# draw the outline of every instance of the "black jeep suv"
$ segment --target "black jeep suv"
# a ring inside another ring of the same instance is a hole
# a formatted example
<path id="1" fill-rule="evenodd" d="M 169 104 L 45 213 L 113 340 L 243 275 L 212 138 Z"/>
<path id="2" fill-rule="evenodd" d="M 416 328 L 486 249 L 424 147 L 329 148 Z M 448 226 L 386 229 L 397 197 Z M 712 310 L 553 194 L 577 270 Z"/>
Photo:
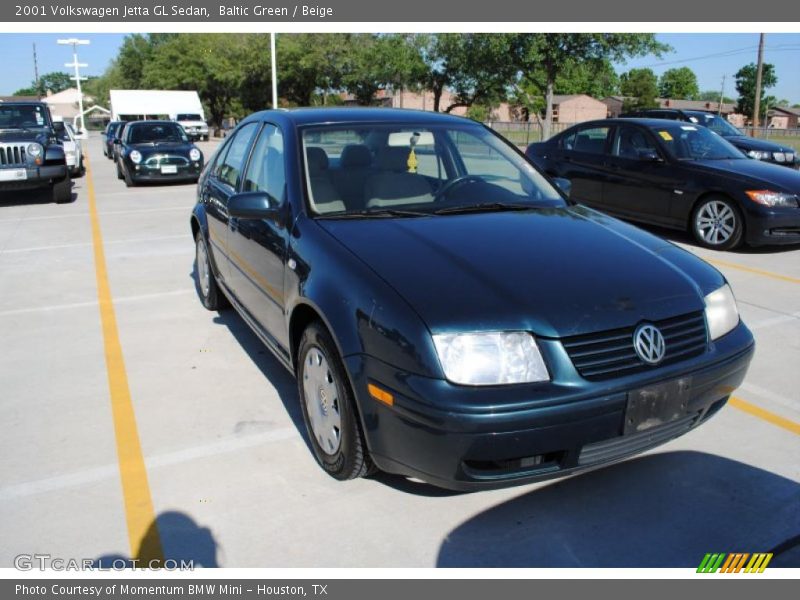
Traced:
<path id="1" fill-rule="evenodd" d="M 737 148 L 750 158 L 793 168 L 800 168 L 800 158 L 792 147 L 779 144 L 773 142 L 744 135 L 741 131 L 719 115 L 709 112 L 698 110 L 666 109 L 647 109 L 624 114 L 620 117 L 656 118 L 683 121 L 704 126 L 718 134 Z"/>
<path id="2" fill-rule="evenodd" d="M 0 107 L 0 192 L 34 189 L 47 187 L 51 189 L 53 202 L 65 203 L 72 201 L 71 184 L 66 163 L 64 149 L 58 137 L 58 129 L 64 126 L 63 123 L 53 123 L 47 104 L 39 102 L 1 102 Z"/>

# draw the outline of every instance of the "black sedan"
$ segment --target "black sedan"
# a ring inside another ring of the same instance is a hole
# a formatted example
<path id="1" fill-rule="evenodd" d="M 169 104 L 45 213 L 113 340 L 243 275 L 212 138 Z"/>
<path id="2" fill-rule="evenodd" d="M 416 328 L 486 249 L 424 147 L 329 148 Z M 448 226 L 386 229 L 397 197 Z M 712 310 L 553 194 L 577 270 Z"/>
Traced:
<path id="1" fill-rule="evenodd" d="M 721 273 L 677 246 L 565 198 L 517 149 L 479 123 L 444 114 L 388 109 L 301 109 L 255 113 L 238 124 L 203 172 L 190 222 L 196 251 L 197 290 L 203 305 L 213 311 L 231 304 L 297 381 L 301 408 L 315 458 L 327 473 L 340 480 L 361 476 L 379 469 L 458 489 L 489 487 L 559 476 L 632 455 L 686 433 L 719 410 L 744 377 L 754 349 L 752 334 L 740 320 L 732 293 Z"/>
<path id="2" fill-rule="evenodd" d="M 717 250 L 731 249 L 744 242 L 754 245 L 800 243 L 800 172 L 760 161 L 751 160 L 721 137 L 704 127 L 679 121 L 622 118 L 588 122 L 572 127 L 545 142 L 532 144 L 527 148 L 526 155 L 549 175 L 570 179 L 572 186 L 571 197 L 577 201 L 621 217 L 667 227 L 688 230 L 700 245 Z"/>
<path id="3" fill-rule="evenodd" d="M 800 159 L 793 147 L 745 135 L 741 131 L 719 115 L 710 112 L 694 110 L 670 109 L 650 109 L 627 114 L 623 116 L 679 120 L 704 126 L 708 128 L 724 138 L 750 158 L 793 168 L 800 168 Z"/>
<path id="4" fill-rule="evenodd" d="M 122 137 L 115 140 L 117 156 L 117 177 L 124 180 L 128 187 L 144 181 L 157 182 L 180 181 L 196 182 L 203 167 L 203 154 L 195 145 L 191 143 L 180 125 L 171 121 L 154 121 L 138 121 L 127 123 L 122 132 Z"/>

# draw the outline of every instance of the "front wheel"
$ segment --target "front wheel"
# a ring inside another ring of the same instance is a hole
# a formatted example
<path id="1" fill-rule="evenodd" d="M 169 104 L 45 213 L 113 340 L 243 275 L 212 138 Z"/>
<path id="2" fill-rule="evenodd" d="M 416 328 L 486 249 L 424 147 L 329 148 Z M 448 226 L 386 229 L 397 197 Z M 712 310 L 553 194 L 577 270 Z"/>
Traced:
<path id="1" fill-rule="evenodd" d="M 355 408 L 355 401 L 342 363 L 331 335 L 320 322 L 315 322 L 308 326 L 303 335 L 298 349 L 297 377 L 301 407 L 308 435 L 317 461 L 328 474 L 339 480 L 347 480 L 369 475 L 375 469 L 368 453 Z"/>
<path id="2" fill-rule="evenodd" d="M 71 188 L 71 179 L 67 176 L 62 181 L 54 183 L 52 187 L 52 196 L 53 202 L 60 204 L 68 203 L 73 200 Z"/>
<path id="3" fill-rule="evenodd" d="M 723 197 L 717 196 L 702 200 L 693 211 L 691 221 L 691 231 L 696 241 L 701 245 L 709 249 L 722 250 L 732 249 L 740 245 L 743 239 L 744 227 L 742 218 L 738 210 L 731 201 Z"/>

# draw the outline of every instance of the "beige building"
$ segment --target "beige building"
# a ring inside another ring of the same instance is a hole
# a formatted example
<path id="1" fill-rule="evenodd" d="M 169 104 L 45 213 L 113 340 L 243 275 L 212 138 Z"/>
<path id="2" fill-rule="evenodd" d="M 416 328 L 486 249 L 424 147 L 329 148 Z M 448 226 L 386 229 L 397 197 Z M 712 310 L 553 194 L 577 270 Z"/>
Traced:
<path id="1" fill-rule="evenodd" d="M 591 120 L 606 118 L 607 112 L 607 106 L 602 102 L 584 94 L 573 94 L 571 95 L 554 95 L 553 100 L 553 123 L 568 123 L 570 124 L 583 122 Z"/>
<path id="2" fill-rule="evenodd" d="M 79 114 L 79 94 L 77 88 L 69 88 L 57 93 L 49 93 L 42 100 L 49 105 L 52 116 L 59 116 L 66 120 L 72 120 Z M 84 107 L 87 107 L 93 103 L 92 98 L 85 95 L 83 96 Z"/>

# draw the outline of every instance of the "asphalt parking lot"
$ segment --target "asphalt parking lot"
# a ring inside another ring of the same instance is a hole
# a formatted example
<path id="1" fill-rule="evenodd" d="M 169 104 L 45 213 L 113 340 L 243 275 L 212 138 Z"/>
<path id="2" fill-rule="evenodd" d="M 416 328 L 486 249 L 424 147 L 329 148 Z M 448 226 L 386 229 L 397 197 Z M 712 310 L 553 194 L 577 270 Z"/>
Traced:
<path id="1" fill-rule="evenodd" d="M 194 200 L 194 185 L 124 187 L 95 136 L 88 141 L 89 172 L 74 182 L 75 202 L 58 206 L 41 197 L 0 197 L 0 423 L 0 567 L 12 567 L 16 555 L 39 553 L 67 559 L 162 556 L 219 567 L 571 567 L 696 567 L 706 552 L 768 552 L 800 532 L 800 248 L 773 248 L 717 253 L 697 248 L 682 234 L 654 229 L 718 267 L 732 284 L 743 318 L 757 337 L 757 352 L 745 383 L 730 404 L 704 426 L 656 450 L 614 466 L 557 481 L 487 492 L 459 494 L 390 475 L 342 483 L 325 476 L 306 445 L 295 383 L 234 312 L 208 313 L 197 300 L 193 277 L 194 249 L 188 219 Z M 777 554 L 771 566 L 800 566 L 800 545 Z M 199 144 L 209 158 L 215 142 Z"/>

